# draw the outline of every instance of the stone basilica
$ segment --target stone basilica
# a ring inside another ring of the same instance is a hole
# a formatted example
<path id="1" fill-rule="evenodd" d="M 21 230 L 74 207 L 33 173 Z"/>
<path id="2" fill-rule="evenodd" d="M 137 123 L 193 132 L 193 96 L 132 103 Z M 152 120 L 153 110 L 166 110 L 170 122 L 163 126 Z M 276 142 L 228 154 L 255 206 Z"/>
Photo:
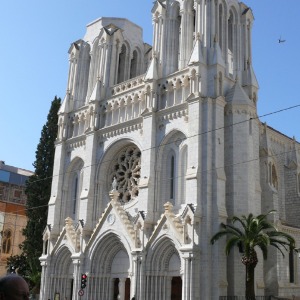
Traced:
<path id="1" fill-rule="evenodd" d="M 69 50 L 69 69 L 67 93 L 60 109 L 51 197 L 49 203 L 48 223 L 43 235 L 44 251 L 41 257 L 42 271 L 41 299 L 137 300 L 216 300 L 223 296 L 244 296 L 245 272 L 238 249 L 227 258 L 224 250 L 225 240 L 212 245 L 209 238 L 220 229 L 219 225 L 235 215 L 264 213 L 272 209 L 278 210 L 273 220 L 279 229 L 293 235 L 299 247 L 300 235 L 299 221 L 300 205 L 300 143 L 261 122 L 257 117 L 258 85 L 252 65 L 251 42 L 251 30 L 254 18 L 251 9 L 237 0 L 156 0 L 152 9 L 153 31 L 153 46 L 143 43 L 141 28 L 127 19 L 103 17 L 87 25 L 86 35 L 72 44 Z M 270 249 L 268 261 L 260 257 L 256 270 L 255 285 L 257 295 L 300 295 L 300 276 L 299 259 L 297 253 L 287 253 L 284 258 L 276 249 Z M 87 273 L 87 285 L 80 297 L 81 273 Z"/>

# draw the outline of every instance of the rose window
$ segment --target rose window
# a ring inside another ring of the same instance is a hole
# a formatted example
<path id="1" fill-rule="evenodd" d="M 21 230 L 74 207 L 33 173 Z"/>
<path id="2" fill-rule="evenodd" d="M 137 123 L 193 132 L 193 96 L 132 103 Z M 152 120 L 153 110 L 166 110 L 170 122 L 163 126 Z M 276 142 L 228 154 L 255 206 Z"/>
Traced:
<path id="1" fill-rule="evenodd" d="M 110 179 L 111 184 L 116 178 L 117 184 L 116 190 L 120 193 L 119 198 L 121 203 L 126 203 L 134 199 L 138 196 L 139 191 L 138 186 L 140 178 L 140 171 L 141 167 L 140 163 L 141 159 L 141 151 L 135 146 L 131 145 L 131 146 L 124 148 L 117 156 L 112 164 L 112 167 Z"/>

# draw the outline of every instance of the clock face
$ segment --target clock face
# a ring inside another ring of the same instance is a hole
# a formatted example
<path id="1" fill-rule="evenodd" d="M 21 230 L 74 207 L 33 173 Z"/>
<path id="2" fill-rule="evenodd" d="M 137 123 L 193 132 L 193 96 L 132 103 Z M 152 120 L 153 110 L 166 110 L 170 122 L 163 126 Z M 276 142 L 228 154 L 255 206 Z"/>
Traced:
<path id="1" fill-rule="evenodd" d="M 111 225 L 115 222 L 115 215 L 113 214 L 109 214 L 107 218 L 108 223 Z"/>

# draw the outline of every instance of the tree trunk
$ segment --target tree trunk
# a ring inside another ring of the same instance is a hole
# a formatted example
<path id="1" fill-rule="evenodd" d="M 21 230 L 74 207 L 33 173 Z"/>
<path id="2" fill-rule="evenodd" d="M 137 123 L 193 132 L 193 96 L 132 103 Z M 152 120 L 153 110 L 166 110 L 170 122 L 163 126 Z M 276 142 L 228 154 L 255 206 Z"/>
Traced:
<path id="1" fill-rule="evenodd" d="M 247 264 L 246 267 L 246 290 L 245 292 L 246 300 L 255 300 L 255 291 L 254 280 L 255 268 L 256 264 Z"/>

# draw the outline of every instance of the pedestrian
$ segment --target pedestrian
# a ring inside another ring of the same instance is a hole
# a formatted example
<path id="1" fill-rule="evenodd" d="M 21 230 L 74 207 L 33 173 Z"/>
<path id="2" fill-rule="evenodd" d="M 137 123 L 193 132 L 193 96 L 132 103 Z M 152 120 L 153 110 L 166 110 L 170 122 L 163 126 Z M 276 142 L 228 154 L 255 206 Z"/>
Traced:
<path id="1" fill-rule="evenodd" d="M 29 288 L 27 283 L 21 276 L 14 274 L 10 274 L 5 276 L 0 279 L 0 300 L 29 300 Z"/>

